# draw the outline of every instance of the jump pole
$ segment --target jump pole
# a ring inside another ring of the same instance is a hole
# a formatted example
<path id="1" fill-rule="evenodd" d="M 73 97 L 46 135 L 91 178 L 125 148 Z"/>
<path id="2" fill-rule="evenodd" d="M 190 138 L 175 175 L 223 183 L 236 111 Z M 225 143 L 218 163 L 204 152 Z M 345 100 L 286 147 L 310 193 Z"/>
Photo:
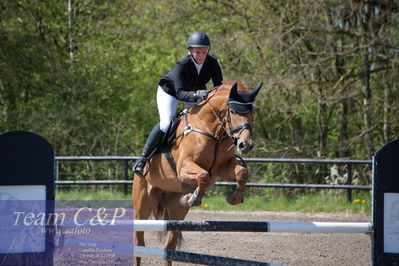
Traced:
<path id="1" fill-rule="evenodd" d="M 279 222 L 257 221 L 199 221 L 177 220 L 115 220 L 102 220 L 107 226 L 113 230 L 153 231 L 199 231 L 240 232 L 261 232 L 284 233 L 346 233 L 359 234 L 357 233 L 370 234 L 374 231 L 371 223 L 359 222 Z M 76 227 L 75 221 L 63 221 L 62 226 L 71 227 Z M 87 221 L 78 221 L 82 226 L 78 227 L 90 227 Z"/>
<path id="2" fill-rule="evenodd" d="M 260 262 L 249 260 L 238 259 L 226 257 L 209 255 L 194 253 L 177 251 L 173 250 L 154 248 L 148 247 L 134 246 L 134 255 L 140 257 L 149 257 L 160 260 L 175 261 L 188 263 L 192 263 L 204 265 L 226 265 L 224 266 L 236 265 L 273 266 L 282 265 L 280 264 L 273 264 L 264 262 Z"/>
<path id="3" fill-rule="evenodd" d="M 362 233 L 366 234 L 374 232 L 371 223 L 347 222 L 264 222 L 242 221 L 188 221 L 166 220 L 133 220 L 133 231 L 211 231 L 234 232 L 262 232 L 285 233 Z M 125 226 L 131 226 L 132 222 L 125 221 Z M 120 226 L 124 223 L 116 223 L 115 226 Z"/>
<path id="4" fill-rule="evenodd" d="M 175 261 L 188 263 L 192 263 L 204 265 L 223 265 L 227 266 L 234 265 L 242 265 L 265 266 L 279 266 L 282 264 L 275 264 L 250 260 L 231 258 L 222 256 L 218 256 L 186 252 L 164 249 L 150 247 L 134 246 L 131 244 L 127 244 L 110 242 L 94 241 L 87 241 L 97 248 L 109 248 L 116 249 L 116 252 L 123 254 L 127 254 L 133 251 L 133 255 L 140 257 L 147 257 L 159 260 Z M 64 242 L 63 246 L 69 247 L 80 247 L 81 240 L 79 239 L 64 238 Z"/>

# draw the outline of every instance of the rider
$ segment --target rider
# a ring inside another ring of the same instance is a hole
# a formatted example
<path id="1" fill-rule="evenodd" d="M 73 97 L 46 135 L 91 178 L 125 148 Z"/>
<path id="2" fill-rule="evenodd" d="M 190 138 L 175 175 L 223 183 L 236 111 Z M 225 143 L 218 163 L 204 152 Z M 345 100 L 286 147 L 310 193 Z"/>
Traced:
<path id="1" fill-rule="evenodd" d="M 151 131 L 145 143 L 143 151 L 133 167 L 133 172 L 143 178 L 143 170 L 145 165 L 152 153 L 161 143 L 166 131 L 167 131 L 171 120 L 175 117 L 178 104 L 178 101 L 183 101 L 189 106 L 193 105 L 206 98 L 208 93 L 206 89 L 206 84 L 212 79 L 214 87 L 221 85 L 223 80 L 221 68 L 216 58 L 210 55 L 209 52 L 211 45 L 208 36 L 202 32 L 193 32 L 189 37 L 187 43 L 188 55 L 182 58 L 176 62 L 175 68 L 166 72 L 164 76 L 158 81 L 157 98 L 157 104 L 160 118 L 160 122 Z"/>

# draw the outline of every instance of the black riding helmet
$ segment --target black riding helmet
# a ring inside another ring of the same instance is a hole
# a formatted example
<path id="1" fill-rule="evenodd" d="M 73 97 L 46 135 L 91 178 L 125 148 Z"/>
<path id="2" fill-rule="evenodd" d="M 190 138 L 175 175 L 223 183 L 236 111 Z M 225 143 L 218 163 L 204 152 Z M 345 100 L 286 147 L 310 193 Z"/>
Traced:
<path id="1" fill-rule="evenodd" d="M 207 35 L 203 32 L 193 32 L 189 37 L 187 43 L 187 48 L 194 47 L 209 47 L 210 49 L 210 41 Z"/>

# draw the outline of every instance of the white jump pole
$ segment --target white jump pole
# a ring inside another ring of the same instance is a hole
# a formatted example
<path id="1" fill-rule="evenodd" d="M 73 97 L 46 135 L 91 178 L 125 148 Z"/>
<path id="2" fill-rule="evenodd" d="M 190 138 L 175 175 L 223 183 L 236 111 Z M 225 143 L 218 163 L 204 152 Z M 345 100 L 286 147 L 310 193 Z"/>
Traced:
<path id="1" fill-rule="evenodd" d="M 359 222 L 283 222 L 239 221 L 202 221 L 158 220 L 119 220 L 111 221 L 103 220 L 104 225 L 102 227 L 114 230 L 152 231 L 209 231 L 232 232 L 263 232 L 286 233 L 362 233 L 366 234 L 374 232 L 371 223 Z M 78 221 L 78 223 L 69 220 L 62 223 L 62 226 L 83 228 L 92 226 L 86 221 Z M 79 224 L 82 226 L 77 226 Z"/>
<path id="2" fill-rule="evenodd" d="M 369 223 L 347 222 L 256 222 L 234 221 L 227 222 L 215 221 L 179 221 L 147 220 L 134 220 L 133 225 L 133 231 L 171 231 L 175 230 L 184 231 L 223 231 L 246 232 L 252 232 L 299 233 L 363 233 L 365 234 L 373 232 L 372 225 Z"/>

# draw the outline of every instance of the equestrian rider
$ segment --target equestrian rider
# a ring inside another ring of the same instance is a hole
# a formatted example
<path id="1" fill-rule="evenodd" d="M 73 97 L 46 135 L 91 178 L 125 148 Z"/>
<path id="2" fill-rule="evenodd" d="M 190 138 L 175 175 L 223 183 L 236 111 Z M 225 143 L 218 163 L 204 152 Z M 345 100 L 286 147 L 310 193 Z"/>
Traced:
<path id="1" fill-rule="evenodd" d="M 206 89 L 206 84 L 212 79 L 214 87 L 221 85 L 223 80 L 221 68 L 216 58 L 210 55 L 209 52 L 211 45 L 208 36 L 202 32 L 193 32 L 189 37 L 187 43 L 188 55 L 177 61 L 175 67 L 171 70 L 166 72 L 164 76 L 158 81 L 157 98 L 157 103 L 160 119 L 160 121 L 151 131 L 147 139 L 142 152 L 135 164 L 133 168 L 134 173 L 142 177 L 145 164 L 150 158 L 151 154 L 156 150 L 161 143 L 164 136 L 168 129 L 171 120 L 175 117 L 178 104 L 178 100 L 186 103 L 188 107 L 193 105 L 206 98 L 208 93 Z"/>

